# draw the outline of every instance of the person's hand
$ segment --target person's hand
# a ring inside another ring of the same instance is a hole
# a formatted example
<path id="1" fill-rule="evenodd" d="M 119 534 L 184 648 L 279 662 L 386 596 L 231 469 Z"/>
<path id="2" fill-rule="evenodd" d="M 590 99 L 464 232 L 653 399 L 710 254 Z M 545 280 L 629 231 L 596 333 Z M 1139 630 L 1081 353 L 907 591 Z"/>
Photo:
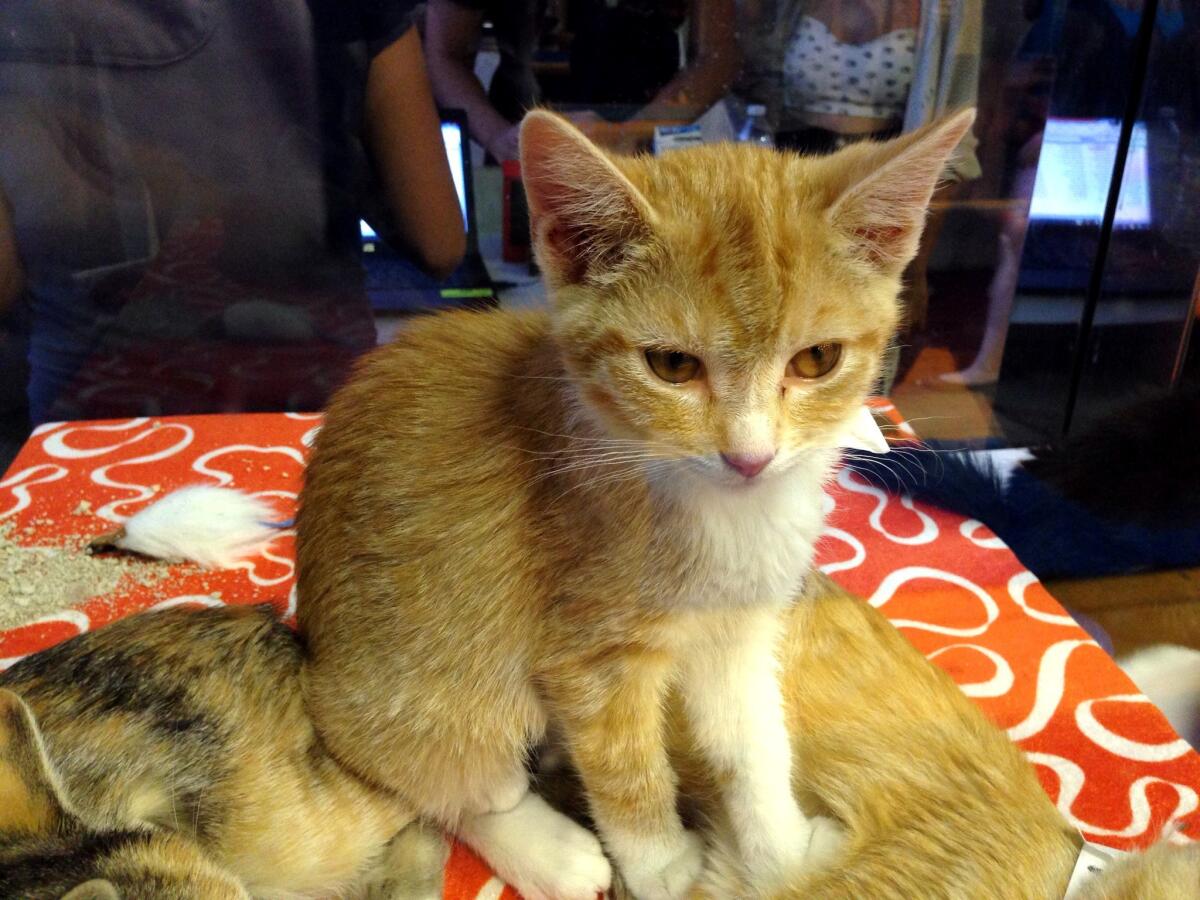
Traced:
<path id="1" fill-rule="evenodd" d="M 520 128 L 519 124 L 513 124 L 497 133 L 486 143 L 485 148 L 491 156 L 500 162 L 519 159 L 519 138 Z"/>

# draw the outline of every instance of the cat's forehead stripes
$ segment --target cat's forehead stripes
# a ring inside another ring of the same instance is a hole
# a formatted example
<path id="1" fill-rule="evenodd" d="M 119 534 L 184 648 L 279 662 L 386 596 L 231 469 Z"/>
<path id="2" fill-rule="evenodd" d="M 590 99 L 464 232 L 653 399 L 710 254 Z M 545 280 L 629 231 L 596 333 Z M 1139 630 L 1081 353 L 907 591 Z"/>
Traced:
<path id="1" fill-rule="evenodd" d="M 734 364 L 747 365 L 760 358 L 765 347 L 783 354 L 799 349 L 805 342 L 875 340 L 893 327 L 892 315 L 879 316 L 879 297 L 867 296 L 862 283 L 846 278 L 845 266 L 833 257 L 825 214 L 830 201 L 827 189 L 818 189 L 810 172 L 812 161 L 794 155 L 760 152 L 753 148 L 716 145 L 673 154 L 657 160 L 622 160 L 618 163 L 656 212 L 656 231 L 665 245 L 668 285 L 662 291 L 662 312 L 688 331 L 697 343 L 725 348 Z"/>

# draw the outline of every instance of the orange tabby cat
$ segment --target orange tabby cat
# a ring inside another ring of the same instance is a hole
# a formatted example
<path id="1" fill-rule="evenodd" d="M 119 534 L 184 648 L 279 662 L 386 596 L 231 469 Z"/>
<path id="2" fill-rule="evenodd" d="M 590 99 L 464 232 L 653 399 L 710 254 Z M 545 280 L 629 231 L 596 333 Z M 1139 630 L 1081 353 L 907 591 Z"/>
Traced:
<path id="1" fill-rule="evenodd" d="M 525 756 L 552 722 L 581 774 L 602 841 L 635 897 L 649 900 L 683 897 L 702 869 L 701 844 L 676 813 L 676 779 L 664 745 L 664 698 L 676 684 L 700 751 L 722 777 L 730 827 L 757 891 L 783 885 L 806 866 L 815 830 L 789 790 L 793 763 L 777 676 L 776 645 L 786 611 L 808 571 L 821 524 L 822 486 L 855 427 L 896 322 L 900 273 L 915 251 L 936 179 L 974 117 L 967 111 L 884 145 L 860 144 L 819 160 L 738 145 L 706 146 L 656 159 L 608 157 L 557 116 L 535 111 L 522 126 L 522 160 L 536 251 L 553 304 L 551 314 L 502 312 L 430 316 L 369 358 L 331 404 L 309 467 L 298 520 L 299 623 L 311 654 L 302 676 L 307 703 L 325 743 L 342 763 L 458 833 L 529 899 L 589 900 L 610 884 L 611 870 L 597 839 L 528 791 Z"/>

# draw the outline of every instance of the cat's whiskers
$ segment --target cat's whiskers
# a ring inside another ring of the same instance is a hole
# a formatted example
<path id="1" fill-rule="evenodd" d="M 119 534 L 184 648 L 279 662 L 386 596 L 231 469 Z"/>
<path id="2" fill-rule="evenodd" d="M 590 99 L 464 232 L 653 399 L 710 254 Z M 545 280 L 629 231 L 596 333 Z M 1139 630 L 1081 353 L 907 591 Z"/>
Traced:
<path id="1" fill-rule="evenodd" d="M 575 379 L 567 376 L 534 375 L 518 373 L 506 373 L 504 377 L 519 379 L 554 381 L 558 381 L 570 383 L 577 383 Z"/>
<path id="2" fill-rule="evenodd" d="M 905 488 L 906 482 L 905 476 L 912 477 L 912 473 L 900 459 L 891 459 L 883 455 L 865 456 L 858 454 L 853 451 L 844 451 L 843 460 L 853 472 L 886 492 L 890 489 L 889 485 L 875 472 L 869 469 L 861 469 L 854 466 L 855 462 L 871 463 L 882 468 L 890 473 L 902 490 Z"/>
<path id="3" fill-rule="evenodd" d="M 557 459 L 584 456 L 600 451 L 605 452 L 623 452 L 644 449 L 648 449 L 640 442 L 633 442 L 627 447 L 569 447 L 552 450 L 533 450 L 509 444 L 499 445 L 505 448 L 514 450 L 527 456 L 539 459 Z"/>
<path id="4" fill-rule="evenodd" d="M 173 826 L 178 830 L 180 824 L 176 805 L 175 790 L 175 782 L 173 777 L 169 782 L 169 792 L 171 808 L 171 814 Z"/>
<path id="5" fill-rule="evenodd" d="M 194 808 L 193 823 L 193 834 L 199 837 L 199 825 L 201 814 L 201 806 L 203 798 L 203 787 L 197 791 Z"/>
<path id="6" fill-rule="evenodd" d="M 637 439 L 629 438 L 607 438 L 546 431 L 523 425 L 514 425 L 515 429 L 535 433 L 543 436 L 563 439 L 575 442 L 580 442 L 602 444 L 636 444 L 640 445 L 670 447 L 671 445 L 665 442 L 652 439 L 641 438 Z"/>
<path id="7" fill-rule="evenodd" d="M 648 466 L 630 466 L 616 472 L 609 472 L 595 478 L 580 482 L 555 496 L 551 502 L 556 503 L 571 493 L 580 489 L 597 487 L 601 485 L 635 480 L 641 478 L 646 478 L 669 467 L 675 460 L 660 459 Z"/>
<path id="8" fill-rule="evenodd" d="M 545 479 L 570 472 L 596 468 L 611 468 L 618 465 L 626 465 L 647 462 L 668 461 L 660 455 L 645 453 L 627 453 L 601 459 L 597 458 L 589 458 L 572 460 L 566 464 L 543 471 L 525 483 L 531 485 Z"/>

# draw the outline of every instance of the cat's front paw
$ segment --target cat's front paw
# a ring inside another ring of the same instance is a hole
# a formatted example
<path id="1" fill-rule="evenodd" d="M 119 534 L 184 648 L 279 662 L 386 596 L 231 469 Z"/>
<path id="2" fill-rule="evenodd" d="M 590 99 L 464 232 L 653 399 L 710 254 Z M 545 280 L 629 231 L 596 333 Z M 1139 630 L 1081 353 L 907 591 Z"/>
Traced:
<path id="1" fill-rule="evenodd" d="M 645 847 L 631 859 L 626 859 L 621 866 L 622 874 L 628 889 L 637 900 L 676 900 L 684 896 L 700 875 L 704 860 L 703 843 L 696 834 L 685 830 L 679 840 L 667 846 L 653 849 Z"/>
<path id="2" fill-rule="evenodd" d="M 535 794 L 527 793 L 512 810 L 467 818 L 461 825 L 459 835 L 483 856 L 498 874 L 528 900 L 595 900 L 596 896 L 607 891 L 611 883 L 611 868 L 599 841 L 591 832 L 554 810 Z"/>

